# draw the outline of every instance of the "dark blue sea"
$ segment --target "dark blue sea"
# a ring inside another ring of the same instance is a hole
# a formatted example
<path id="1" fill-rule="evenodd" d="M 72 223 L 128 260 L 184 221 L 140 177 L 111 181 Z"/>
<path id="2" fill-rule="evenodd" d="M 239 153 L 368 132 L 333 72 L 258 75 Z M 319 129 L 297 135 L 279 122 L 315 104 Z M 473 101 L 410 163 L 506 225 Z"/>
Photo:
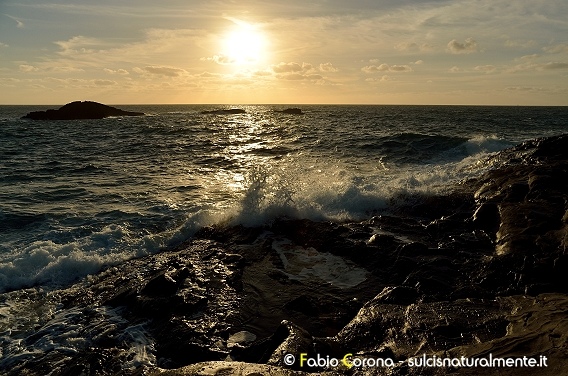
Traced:
<path id="1" fill-rule="evenodd" d="M 362 220 L 383 212 L 396 211 L 397 204 L 417 193 L 435 193 L 450 189 L 457 183 L 492 167 L 483 162 L 486 156 L 529 139 L 566 133 L 568 129 L 568 107 L 396 106 L 301 106 L 302 116 L 277 112 L 287 106 L 233 106 L 246 110 L 243 114 L 203 114 L 202 111 L 226 108 L 230 106 L 163 105 L 129 106 L 120 109 L 145 112 L 145 116 L 73 121 L 34 121 L 21 119 L 27 112 L 51 108 L 55 106 L 0 106 L 0 360 L 3 366 L 42 349 L 26 347 L 20 343 L 49 317 L 55 334 L 45 346 L 85 346 L 77 334 L 72 342 L 65 334 L 70 330 L 69 317 L 58 318 L 58 303 L 45 298 L 53 289 L 70 286 L 103 268 L 179 245 L 203 226 L 223 222 L 246 225 L 261 225 L 281 217 L 331 221 Z M 137 362 L 152 362 L 151 356 L 137 352 Z"/>

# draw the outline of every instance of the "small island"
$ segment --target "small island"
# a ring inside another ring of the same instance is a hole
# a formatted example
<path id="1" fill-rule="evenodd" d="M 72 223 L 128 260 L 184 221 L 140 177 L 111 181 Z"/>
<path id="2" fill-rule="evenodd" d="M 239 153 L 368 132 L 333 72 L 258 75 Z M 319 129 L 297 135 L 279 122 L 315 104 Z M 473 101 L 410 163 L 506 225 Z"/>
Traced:
<path id="1" fill-rule="evenodd" d="M 275 112 L 294 115 L 302 115 L 304 114 L 300 108 L 288 108 L 280 111 L 276 110 Z"/>
<path id="2" fill-rule="evenodd" d="M 201 111 L 201 114 L 212 114 L 223 115 L 242 114 L 247 112 L 243 109 L 235 108 L 231 108 L 233 109 L 221 109 L 206 111 Z"/>
<path id="3" fill-rule="evenodd" d="M 45 111 L 37 111 L 31 112 L 21 118 L 23 119 L 42 120 L 71 120 L 94 119 L 101 119 L 114 116 L 142 116 L 146 114 L 139 112 L 126 111 L 99 103 L 90 101 L 76 101 L 67 104 L 56 110 L 54 109 L 49 109 Z"/>

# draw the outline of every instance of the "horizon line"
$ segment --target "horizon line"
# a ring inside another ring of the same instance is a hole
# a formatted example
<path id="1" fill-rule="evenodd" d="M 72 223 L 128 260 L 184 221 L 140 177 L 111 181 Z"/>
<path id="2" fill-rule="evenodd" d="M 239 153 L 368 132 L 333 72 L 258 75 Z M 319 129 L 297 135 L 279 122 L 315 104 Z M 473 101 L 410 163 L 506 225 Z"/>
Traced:
<path id="1" fill-rule="evenodd" d="M 78 100 L 65 103 L 36 103 L 32 104 L 28 103 L 0 103 L 0 106 L 60 106 L 77 101 L 84 102 L 95 102 L 112 106 L 455 106 L 484 107 L 568 107 L 568 104 L 552 104 L 548 105 L 544 104 L 472 104 L 464 103 L 460 104 L 442 103 L 431 104 L 393 103 L 105 103 L 92 100 Z"/>

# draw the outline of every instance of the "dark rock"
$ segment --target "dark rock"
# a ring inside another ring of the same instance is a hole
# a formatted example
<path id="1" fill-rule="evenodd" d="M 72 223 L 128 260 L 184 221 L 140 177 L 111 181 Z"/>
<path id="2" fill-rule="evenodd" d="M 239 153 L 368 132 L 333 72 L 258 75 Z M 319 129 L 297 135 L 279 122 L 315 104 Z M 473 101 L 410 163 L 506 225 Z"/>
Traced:
<path id="1" fill-rule="evenodd" d="M 56 110 L 37 111 L 31 112 L 21 118 L 23 119 L 42 120 L 69 120 L 92 119 L 101 119 L 113 116 L 143 116 L 145 113 L 126 111 L 122 110 L 96 102 L 86 101 L 76 101 L 67 104 Z"/>
<path id="2" fill-rule="evenodd" d="M 141 293 L 150 296 L 168 296 L 172 295 L 177 291 L 178 287 L 178 283 L 169 275 L 164 271 L 155 276 L 151 278 L 141 291 Z"/>
<path id="3" fill-rule="evenodd" d="M 201 114 L 208 114 L 225 115 L 242 114 L 247 112 L 243 109 L 235 108 L 231 108 L 233 109 L 225 109 L 211 110 L 201 111 Z"/>
<path id="4" fill-rule="evenodd" d="M 285 304 L 285 308 L 291 310 L 303 313 L 308 316 L 312 316 L 313 317 L 315 316 L 320 312 L 317 306 L 311 298 L 304 295 L 302 295 Z"/>
<path id="5" fill-rule="evenodd" d="M 278 111 L 274 111 L 277 112 L 283 113 L 285 114 L 300 115 L 304 114 L 300 108 L 286 108 L 286 109 Z"/>
<path id="6" fill-rule="evenodd" d="M 501 222 L 498 205 L 493 202 L 485 202 L 478 206 L 478 207 L 473 215 L 473 224 L 479 229 L 483 230 L 494 239 L 497 232 L 499 228 Z"/>
<path id="7" fill-rule="evenodd" d="M 316 355 L 315 350 L 313 345 L 314 339 L 306 330 L 288 321 L 284 320 L 273 337 L 277 341 L 282 340 L 280 344 L 273 352 L 272 356 L 266 364 L 281 366 L 298 370 L 301 370 L 299 361 L 292 365 L 284 364 L 284 354 L 296 354 L 307 353 L 309 357 L 315 357 Z"/>
<path id="8" fill-rule="evenodd" d="M 409 305 L 416 302 L 419 295 L 417 290 L 414 288 L 402 286 L 395 286 L 393 287 L 386 287 L 373 299 L 377 302 L 380 302 L 386 304 L 396 304 Z"/>
<path id="9" fill-rule="evenodd" d="M 414 257 L 419 256 L 423 256 L 428 253 L 428 248 L 425 244 L 418 242 L 413 242 L 411 243 L 407 243 L 402 245 L 397 249 L 399 253 L 399 256 Z"/>

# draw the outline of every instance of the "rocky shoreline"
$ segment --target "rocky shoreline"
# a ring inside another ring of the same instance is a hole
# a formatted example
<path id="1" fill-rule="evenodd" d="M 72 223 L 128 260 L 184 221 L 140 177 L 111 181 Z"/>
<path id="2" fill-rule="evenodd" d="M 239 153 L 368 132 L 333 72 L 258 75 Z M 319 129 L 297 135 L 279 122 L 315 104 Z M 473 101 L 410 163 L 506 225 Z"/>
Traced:
<path id="1" fill-rule="evenodd" d="M 110 325 L 87 334 L 92 342 L 83 351 L 71 354 L 56 349 L 2 371 L 8 374 L 43 375 L 48 367 L 53 375 L 85 374 L 90 375 L 132 374 L 169 375 L 317 375 L 465 375 L 488 374 L 511 375 L 560 375 L 568 366 L 568 253 L 568 204 L 565 183 L 568 173 L 568 135 L 530 141 L 481 161 L 492 168 L 478 179 L 458 185 L 452 193 L 443 196 L 411 197 L 390 213 L 359 222 L 338 223 L 280 218 L 266 227 L 218 226 L 204 228 L 177 248 L 109 268 L 68 289 L 54 292 L 63 310 L 79 312 L 77 321 L 110 312 L 121 317 Z M 479 368 L 456 367 L 419 367 L 412 364 L 415 356 L 447 358 L 546 358 L 547 367 Z M 134 357 L 123 338 L 128 328 L 140 324 L 155 345 L 145 349 L 153 361 L 126 369 L 122 366 Z M 392 359 L 392 367 L 354 367 L 299 364 L 303 352 L 307 358 L 343 359 L 349 353 L 355 358 Z M 41 331 L 23 341 L 30 346 L 43 339 Z"/>

